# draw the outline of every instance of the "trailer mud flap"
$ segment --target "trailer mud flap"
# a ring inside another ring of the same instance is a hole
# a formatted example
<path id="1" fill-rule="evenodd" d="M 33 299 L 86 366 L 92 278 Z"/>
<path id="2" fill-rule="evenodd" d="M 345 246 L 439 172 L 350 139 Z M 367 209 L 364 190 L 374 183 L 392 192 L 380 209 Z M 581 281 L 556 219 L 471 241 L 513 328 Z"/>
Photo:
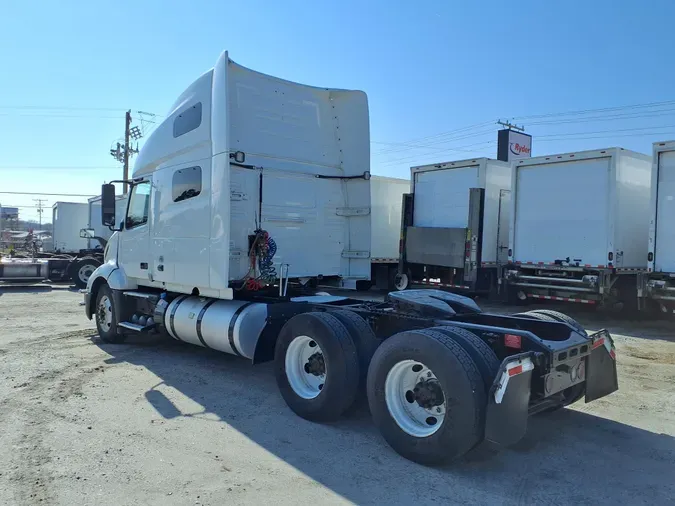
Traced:
<path id="1" fill-rule="evenodd" d="M 506 446 L 514 444 L 524 436 L 527 429 L 527 425 L 531 378 L 534 366 L 532 353 L 525 353 L 509 357 L 503 361 L 490 391 L 486 414 L 485 438 L 494 443 Z"/>
<path id="2" fill-rule="evenodd" d="M 617 390 L 618 390 L 618 382 L 615 357 L 616 353 L 613 341 L 608 331 L 604 329 L 589 336 L 592 343 L 592 350 L 588 358 L 586 376 L 586 387 L 585 402 L 587 403 L 605 396 Z"/>

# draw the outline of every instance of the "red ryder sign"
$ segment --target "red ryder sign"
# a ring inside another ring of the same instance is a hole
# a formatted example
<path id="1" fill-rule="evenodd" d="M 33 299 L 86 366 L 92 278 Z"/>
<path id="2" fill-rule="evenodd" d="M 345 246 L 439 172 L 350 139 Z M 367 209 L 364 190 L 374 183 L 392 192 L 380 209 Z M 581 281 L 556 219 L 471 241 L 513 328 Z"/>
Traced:
<path id="1" fill-rule="evenodd" d="M 532 138 L 530 135 L 510 129 L 503 129 L 498 132 L 498 152 L 497 159 L 508 162 L 514 160 L 531 157 L 531 150 Z"/>

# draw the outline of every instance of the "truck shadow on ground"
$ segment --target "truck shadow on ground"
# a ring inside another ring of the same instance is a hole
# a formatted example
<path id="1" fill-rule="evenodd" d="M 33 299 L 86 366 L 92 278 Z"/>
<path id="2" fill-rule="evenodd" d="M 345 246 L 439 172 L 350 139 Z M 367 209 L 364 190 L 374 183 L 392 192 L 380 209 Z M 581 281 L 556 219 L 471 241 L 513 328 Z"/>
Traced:
<path id="1" fill-rule="evenodd" d="M 675 437 L 651 432 L 570 409 L 531 418 L 527 436 L 513 448 L 499 450 L 483 444 L 457 463 L 441 468 L 427 468 L 403 459 L 389 448 L 372 424 L 365 401 L 338 423 L 322 425 L 300 419 L 288 409 L 278 393 L 271 363 L 253 367 L 242 359 L 165 339 L 136 338 L 123 345 L 106 344 L 93 337 L 92 341 L 109 355 L 108 364 L 127 363 L 144 367 L 160 378 L 160 384 L 144 393 L 146 401 L 166 420 L 194 416 L 181 411 L 166 393 L 174 389 L 203 407 L 204 412 L 216 416 L 219 423 L 226 424 L 308 476 L 354 503 L 395 504 L 459 503 L 470 504 L 539 504 L 595 503 L 666 504 L 675 496 L 672 471 L 675 467 Z M 199 420 L 194 423 L 214 423 Z"/>

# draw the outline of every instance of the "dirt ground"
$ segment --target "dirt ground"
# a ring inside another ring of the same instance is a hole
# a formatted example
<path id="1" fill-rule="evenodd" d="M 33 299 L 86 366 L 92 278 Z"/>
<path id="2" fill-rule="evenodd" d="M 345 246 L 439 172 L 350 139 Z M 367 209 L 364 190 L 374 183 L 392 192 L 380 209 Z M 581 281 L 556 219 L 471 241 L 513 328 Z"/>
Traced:
<path id="1" fill-rule="evenodd" d="M 571 313 L 590 329 L 609 328 L 617 343 L 620 390 L 605 399 L 530 419 L 527 437 L 514 447 L 502 450 L 483 446 L 453 465 L 437 469 L 421 467 L 398 456 L 384 442 L 372 425 L 365 406 L 338 423 L 320 426 L 297 418 L 285 405 L 277 391 L 270 363 L 254 367 L 242 359 L 163 339 L 137 337 L 122 346 L 101 343 L 79 305 L 81 294 L 62 289 L 45 291 L 0 289 L 0 504 L 118 505 L 251 504 L 444 504 L 674 504 L 675 491 L 675 323 L 618 321 L 590 313 Z"/>

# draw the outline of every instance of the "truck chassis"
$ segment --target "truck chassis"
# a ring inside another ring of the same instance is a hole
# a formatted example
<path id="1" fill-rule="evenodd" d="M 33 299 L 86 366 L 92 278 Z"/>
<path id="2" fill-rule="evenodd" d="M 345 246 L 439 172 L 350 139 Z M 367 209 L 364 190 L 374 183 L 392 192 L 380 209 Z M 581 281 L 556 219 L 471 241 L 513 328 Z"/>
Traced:
<path id="1" fill-rule="evenodd" d="M 86 316 L 95 320 L 100 337 L 107 342 L 122 342 L 132 333 L 162 333 L 175 339 L 241 356 L 257 363 L 274 360 L 278 387 L 288 406 L 301 417 L 316 422 L 336 421 L 358 398 L 366 395 L 374 422 L 391 447 L 406 458 L 427 465 L 437 465 L 461 456 L 486 439 L 505 446 L 519 441 L 526 432 L 528 416 L 567 405 L 585 397 L 586 403 L 618 390 L 614 346 L 610 334 L 604 329 L 589 336 L 580 325 L 566 315 L 550 311 L 534 311 L 507 316 L 482 312 L 472 299 L 437 290 L 412 290 L 390 293 L 384 302 L 367 302 L 323 294 L 292 297 L 271 291 L 253 293 L 239 292 L 239 300 L 221 300 L 149 289 L 137 290 L 112 289 L 104 277 L 97 276 L 84 293 Z M 114 270 L 108 278 L 114 283 Z"/>

